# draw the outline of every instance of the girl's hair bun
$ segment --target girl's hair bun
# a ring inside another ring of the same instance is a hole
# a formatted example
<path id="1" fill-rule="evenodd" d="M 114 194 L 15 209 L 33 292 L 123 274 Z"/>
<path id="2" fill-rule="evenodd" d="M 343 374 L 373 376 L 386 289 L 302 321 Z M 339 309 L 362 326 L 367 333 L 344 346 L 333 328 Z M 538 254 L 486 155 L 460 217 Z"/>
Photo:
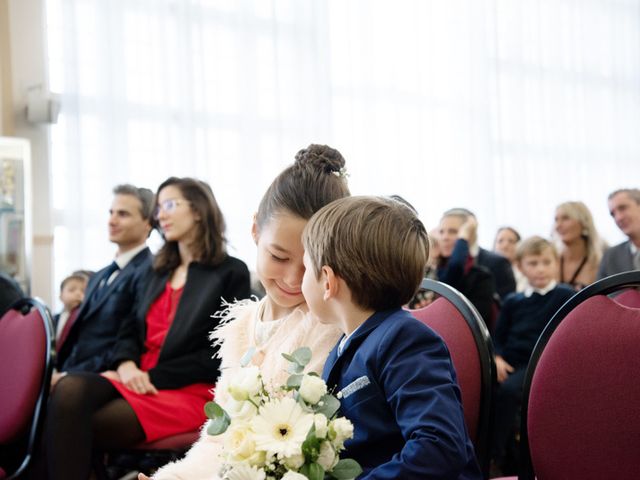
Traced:
<path id="1" fill-rule="evenodd" d="M 299 151 L 295 157 L 295 166 L 298 167 L 314 168 L 322 171 L 326 173 L 338 172 L 345 167 L 345 160 L 339 151 L 326 145 L 312 144 L 306 148 Z"/>

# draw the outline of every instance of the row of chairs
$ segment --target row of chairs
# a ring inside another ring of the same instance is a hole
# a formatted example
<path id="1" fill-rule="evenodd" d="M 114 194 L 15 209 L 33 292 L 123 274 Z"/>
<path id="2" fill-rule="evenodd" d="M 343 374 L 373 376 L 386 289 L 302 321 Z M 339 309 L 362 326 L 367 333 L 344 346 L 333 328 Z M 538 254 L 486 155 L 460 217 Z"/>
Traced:
<path id="1" fill-rule="evenodd" d="M 526 373 L 521 416 L 520 451 L 519 475 L 508 480 L 559 479 L 595 480 L 604 478 L 631 479 L 640 478 L 640 386 L 636 376 L 640 369 L 640 270 L 618 274 L 598 281 L 577 293 L 556 312 L 538 340 Z M 413 311 L 414 316 L 438 332 L 448 346 L 458 376 L 467 425 L 485 478 L 489 478 L 491 426 L 494 413 L 492 399 L 496 385 L 493 349 L 488 330 L 477 311 L 460 293 L 448 286 L 424 279 L 422 287 L 441 296 L 429 306 Z"/>
<path id="2" fill-rule="evenodd" d="M 640 356 L 636 352 L 640 343 L 640 294 L 635 288 L 640 286 L 640 270 L 612 276 L 597 282 L 574 295 L 551 319 L 536 346 L 526 374 L 521 432 L 521 470 L 517 479 L 549 478 L 578 479 L 637 478 L 640 474 L 640 387 L 634 375 L 640 370 Z M 0 480 L 17 478 L 26 468 L 32 456 L 48 394 L 55 353 L 51 315 L 42 303 L 34 299 L 23 299 L 16 303 L 0 320 L 0 451 L 17 447 L 23 452 L 20 462 L 8 468 L 0 463 Z M 491 427 L 493 419 L 493 396 L 496 384 L 494 353 L 488 329 L 475 308 L 463 295 L 448 285 L 426 278 L 421 287 L 441 297 L 427 307 L 412 311 L 415 317 L 439 333 L 449 348 L 459 381 L 467 426 L 484 476 L 489 478 Z M 194 432 L 135 447 L 138 452 L 158 452 L 174 457 L 185 451 L 199 434 Z M 101 460 L 96 465 L 97 479 L 107 479 Z M 612 299 L 608 296 L 626 288 L 624 293 Z"/>

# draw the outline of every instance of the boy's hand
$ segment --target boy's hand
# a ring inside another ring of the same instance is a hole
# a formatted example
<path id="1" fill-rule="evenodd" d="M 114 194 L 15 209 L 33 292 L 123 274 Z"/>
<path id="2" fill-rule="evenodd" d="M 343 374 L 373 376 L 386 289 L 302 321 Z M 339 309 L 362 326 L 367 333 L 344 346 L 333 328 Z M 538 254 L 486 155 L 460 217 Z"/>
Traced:
<path id="1" fill-rule="evenodd" d="M 478 225 L 477 220 L 473 216 L 469 216 L 459 229 L 458 234 L 458 238 L 460 238 L 469 241 L 471 237 L 475 235 Z"/>
<path id="2" fill-rule="evenodd" d="M 150 480 L 150 477 L 149 477 L 142 473 L 139 473 L 138 478 L 138 480 Z"/>
<path id="3" fill-rule="evenodd" d="M 503 382 L 508 378 L 509 374 L 513 372 L 515 369 L 500 356 L 496 356 L 495 359 L 497 374 L 497 379 L 499 383 Z"/>
<path id="4" fill-rule="evenodd" d="M 158 392 L 154 385 L 151 382 L 148 373 L 139 369 L 133 361 L 125 361 L 118 366 L 117 372 L 120 378 L 121 383 L 125 385 L 130 390 L 139 394 L 157 394 Z"/>

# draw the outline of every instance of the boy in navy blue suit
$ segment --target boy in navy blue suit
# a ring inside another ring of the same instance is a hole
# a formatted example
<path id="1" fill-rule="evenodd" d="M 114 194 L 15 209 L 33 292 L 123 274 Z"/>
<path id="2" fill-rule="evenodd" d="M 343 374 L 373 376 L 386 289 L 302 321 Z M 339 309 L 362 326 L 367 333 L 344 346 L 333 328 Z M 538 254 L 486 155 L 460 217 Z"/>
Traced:
<path id="1" fill-rule="evenodd" d="M 409 207 L 395 200 L 376 197 L 351 197 L 332 202 L 313 216 L 303 234 L 305 272 L 302 289 L 310 310 L 320 321 L 337 325 L 345 334 L 329 355 L 322 376 L 341 400 L 341 414 L 352 420 L 355 428 L 354 438 L 347 442 L 344 457 L 356 459 L 364 469 L 361 479 L 472 479 L 481 478 L 464 422 L 459 389 L 448 351 L 440 337 L 401 308 L 415 294 L 423 275 L 428 255 L 428 239 L 424 226 Z"/>

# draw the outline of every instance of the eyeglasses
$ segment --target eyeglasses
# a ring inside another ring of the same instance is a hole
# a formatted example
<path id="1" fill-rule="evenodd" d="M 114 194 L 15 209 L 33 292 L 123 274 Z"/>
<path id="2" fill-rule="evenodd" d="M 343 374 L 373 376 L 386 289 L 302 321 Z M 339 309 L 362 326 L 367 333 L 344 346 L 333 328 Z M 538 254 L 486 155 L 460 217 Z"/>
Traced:
<path id="1" fill-rule="evenodd" d="M 173 213 L 180 204 L 187 202 L 186 200 L 178 199 L 168 199 L 161 202 L 155 207 L 154 212 L 154 217 L 157 221 L 161 210 L 169 214 Z"/>

